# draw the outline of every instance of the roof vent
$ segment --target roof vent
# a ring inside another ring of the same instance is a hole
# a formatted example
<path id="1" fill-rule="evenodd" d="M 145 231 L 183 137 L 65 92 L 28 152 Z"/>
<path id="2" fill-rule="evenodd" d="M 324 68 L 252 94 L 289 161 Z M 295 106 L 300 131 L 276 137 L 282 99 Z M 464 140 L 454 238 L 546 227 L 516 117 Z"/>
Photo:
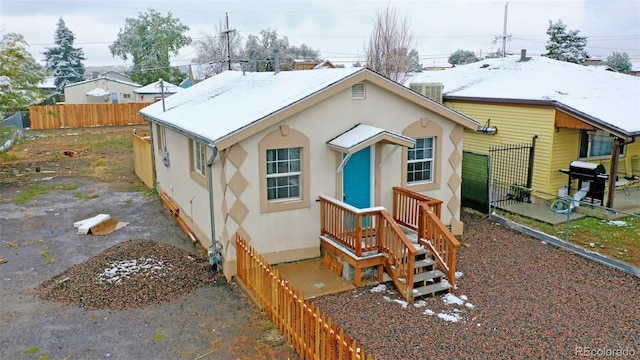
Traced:
<path id="1" fill-rule="evenodd" d="M 352 95 L 352 99 L 365 99 L 365 94 L 366 96 L 365 89 L 365 84 L 363 83 L 353 84 L 351 91 Z"/>

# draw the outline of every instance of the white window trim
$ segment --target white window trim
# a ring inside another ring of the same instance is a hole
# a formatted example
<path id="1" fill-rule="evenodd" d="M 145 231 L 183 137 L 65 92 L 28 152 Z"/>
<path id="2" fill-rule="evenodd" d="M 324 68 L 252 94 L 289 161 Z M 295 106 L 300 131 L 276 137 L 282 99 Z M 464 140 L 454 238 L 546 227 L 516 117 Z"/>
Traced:
<path id="1" fill-rule="evenodd" d="M 432 136 L 428 137 L 418 138 L 415 140 L 424 139 L 432 139 L 432 143 L 431 148 L 432 156 L 429 158 L 425 158 L 410 160 L 407 157 L 407 183 L 410 185 L 429 183 L 433 183 L 434 181 L 435 161 L 436 143 L 436 138 Z M 413 164 L 415 163 L 430 163 L 430 179 L 426 180 L 413 181 L 409 181 L 409 164 Z M 416 148 L 412 149 L 407 149 L 409 154 L 412 150 L 416 150 Z M 416 144 L 417 147 L 417 141 Z"/>
<path id="2" fill-rule="evenodd" d="M 192 149 L 193 153 L 193 171 L 198 174 L 204 177 L 205 175 L 205 162 L 206 146 L 202 143 L 194 140 Z"/>
<path id="3" fill-rule="evenodd" d="M 288 150 L 298 148 L 300 157 L 297 159 L 300 163 L 300 169 L 299 171 L 284 173 L 279 173 L 267 174 L 266 177 L 268 179 L 285 177 L 294 176 L 298 176 L 298 191 L 299 195 L 293 197 L 279 198 L 269 199 L 268 196 L 269 188 L 267 185 L 267 202 L 272 203 L 292 201 L 298 200 L 302 199 L 302 180 L 302 153 L 303 149 L 299 147 L 293 147 L 289 148 L 283 148 Z M 267 151 L 276 151 L 279 149 L 269 149 Z M 269 160 L 267 160 L 266 164 L 268 169 Z M 276 160 L 272 162 L 277 162 Z M 276 194 L 277 196 L 277 189 Z"/>

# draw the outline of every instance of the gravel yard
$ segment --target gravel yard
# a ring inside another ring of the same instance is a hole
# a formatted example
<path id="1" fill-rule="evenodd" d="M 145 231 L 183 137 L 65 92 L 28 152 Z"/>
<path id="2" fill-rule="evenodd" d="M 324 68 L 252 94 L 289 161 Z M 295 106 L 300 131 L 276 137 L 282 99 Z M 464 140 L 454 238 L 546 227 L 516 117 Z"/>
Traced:
<path id="1" fill-rule="evenodd" d="M 466 234 L 458 239 L 464 244 L 459 251 L 457 289 L 453 296 L 427 298 L 412 305 L 407 305 L 392 285 L 364 288 L 317 298 L 312 301 L 357 340 L 360 345 L 377 359 L 541 359 L 593 358 L 603 354 L 618 358 L 640 358 L 640 278 L 603 266 L 491 222 L 479 215 L 463 213 Z"/>
<path id="2" fill-rule="evenodd" d="M 22 360 L 51 359 L 220 359 L 225 360 L 248 359 L 297 359 L 297 355 L 284 341 L 272 324 L 235 284 L 212 272 L 200 249 L 190 242 L 157 196 L 146 196 L 143 192 L 115 191 L 111 185 L 86 178 L 55 178 L 38 184 L 53 188 L 30 199 L 24 204 L 17 204 L 12 200 L 27 188 L 0 184 L 0 258 L 8 262 L 0 264 L 0 359 Z M 130 225 L 103 236 L 77 234 L 74 222 L 94 216 L 99 213 L 107 213 Z"/>

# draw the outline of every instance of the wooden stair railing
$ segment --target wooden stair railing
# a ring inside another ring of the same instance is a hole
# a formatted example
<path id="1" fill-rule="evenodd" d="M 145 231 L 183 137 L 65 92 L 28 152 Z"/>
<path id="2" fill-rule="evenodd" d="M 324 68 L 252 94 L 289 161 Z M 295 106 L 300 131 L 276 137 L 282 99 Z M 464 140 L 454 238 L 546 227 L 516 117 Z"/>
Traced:
<path id="1" fill-rule="evenodd" d="M 380 252 L 388 254 L 384 265 L 387 271 L 390 275 L 394 284 L 408 302 L 413 303 L 414 297 L 413 291 L 414 279 L 415 258 L 418 251 L 393 219 L 391 215 L 385 210 L 381 210 L 380 215 L 381 219 L 378 233 L 380 240 Z"/>
<path id="2" fill-rule="evenodd" d="M 327 236 L 353 252 L 358 257 L 383 253 L 387 255 L 386 259 L 383 264 L 398 289 L 407 301 L 413 302 L 413 283 L 416 249 L 408 238 L 384 207 L 375 207 L 363 209 L 358 209 L 333 198 L 321 195 L 319 199 L 321 208 L 321 236 Z"/>
<path id="3" fill-rule="evenodd" d="M 456 252 L 460 244 L 453 234 L 447 228 L 440 219 L 442 201 L 399 187 L 393 187 L 393 217 L 396 222 L 412 230 L 417 232 L 418 244 L 422 245 L 431 251 L 439 267 L 445 272 L 448 281 L 451 286 L 448 291 L 453 292 L 455 288 L 455 276 L 457 257 Z"/>
<path id="4" fill-rule="evenodd" d="M 443 269 L 447 276 L 447 280 L 451 286 L 449 291 L 454 293 L 455 287 L 455 277 L 457 257 L 457 248 L 461 245 L 452 233 L 451 233 L 430 208 L 428 204 L 422 203 L 419 207 L 419 220 L 417 233 L 418 237 L 418 243 L 428 248 L 432 253 L 439 266 Z"/>

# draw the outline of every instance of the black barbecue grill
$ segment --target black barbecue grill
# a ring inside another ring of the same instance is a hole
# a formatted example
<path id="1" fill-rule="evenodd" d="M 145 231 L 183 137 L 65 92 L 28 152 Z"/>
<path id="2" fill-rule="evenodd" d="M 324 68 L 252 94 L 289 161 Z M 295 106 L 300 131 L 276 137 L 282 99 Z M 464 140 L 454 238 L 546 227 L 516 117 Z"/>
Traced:
<path id="1" fill-rule="evenodd" d="M 588 198 L 594 204 L 597 200 L 601 205 L 603 203 L 606 185 L 608 178 L 606 171 L 603 165 L 580 161 L 572 161 L 570 164 L 569 169 L 560 169 L 560 171 L 568 175 L 569 178 L 567 187 L 570 195 L 573 180 L 577 180 L 578 185 L 577 190 L 586 189 L 585 201 Z"/>

